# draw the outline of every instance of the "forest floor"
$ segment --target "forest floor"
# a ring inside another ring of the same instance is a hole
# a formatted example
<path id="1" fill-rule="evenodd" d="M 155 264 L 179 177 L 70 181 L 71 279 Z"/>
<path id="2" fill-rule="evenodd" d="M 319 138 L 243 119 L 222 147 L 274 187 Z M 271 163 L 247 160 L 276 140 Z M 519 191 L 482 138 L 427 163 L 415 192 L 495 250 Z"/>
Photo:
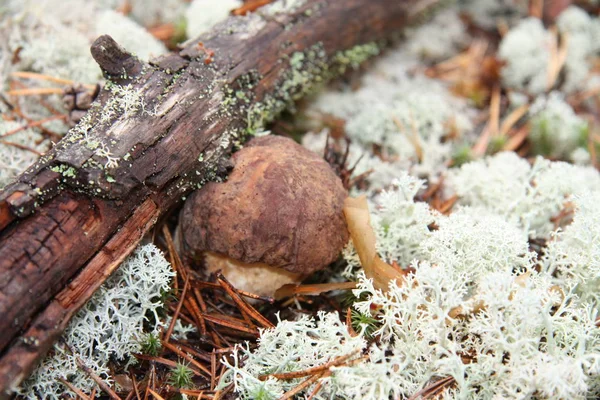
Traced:
<path id="1" fill-rule="evenodd" d="M 592 398 L 600 393 L 600 321 L 597 316 L 600 298 L 600 153 L 600 8 L 592 1 L 473 1 L 456 1 L 425 24 L 407 31 L 399 42 L 285 113 L 263 133 L 290 137 L 316 153 L 326 155 L 346 180 L 350 197 L 366 196 L 362 206 L 371 223 L 347 212 L 348 223 L 372 234 L 375 242 L 363 242 L 355 234 L 338 261 L 302 282 L 265 296 L 238 289 L 224 275 L 207 274 L 181 257 L 175 239 L 179 209 L 163 220 L 77 316 L 59 343 L 16 395 L 31 398 L 196 399 L 355 398 L 373 399 L 480 398 Z M 177 43 L 204 31 L 234 10 L 249 11 L 257 1 L 219 0 L 8 1 L 0 10 L 0 30 L 8 40 L 0 45 L 0 189 L 63 136 L 86 110 L 63 101 L 76 89 L 90 97 L 104 81 L 87 48 L 96 35 L 108 33 L 143 60 L 176 49 Z M 382 263 L 364 263 L 368 252 L 376 253 Z"/>

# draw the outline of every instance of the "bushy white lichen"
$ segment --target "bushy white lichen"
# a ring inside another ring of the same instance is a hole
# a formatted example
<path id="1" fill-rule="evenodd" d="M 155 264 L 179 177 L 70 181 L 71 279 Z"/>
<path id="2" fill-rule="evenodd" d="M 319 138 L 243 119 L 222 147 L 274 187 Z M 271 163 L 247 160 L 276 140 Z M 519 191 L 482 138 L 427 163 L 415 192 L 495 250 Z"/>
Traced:
<path id="1" fill-rule="evenodd" d="M 137 0 L 126 0 L 131 10 L 128 16 L 144 27 L 149 28 L 163 24 L 171 23 L 176 25 L 181 23 L 184 17 L 184 13 L 188 6 L 187 0 L 163 0 L 159 1 Z M 121 0 L 121 4 L 125 1 Z M 209 0 L 204 1 L 209 3 Z"/>
<path id="2" fill-rule="evenodd" d="M 527 91 L 532 94 L 539 94 L 551 88 L 551 83 L 548 70 L 553 57 L 557 57 L 559 51 L 556 47 L 560 40 L 562 46 L 566 46 L 566 56 L 562 67 L 563 81 L 559 86 L 566 94 L 585 87 L 591 71 L 591 59 L 600 49 L 600 20 L 590 17 L 586 12 L 579 8 L 572 6 L 562 12 L 557 19 L 558 30 L 561 38 L 554 38 L 550 30 L 546 29 L 539 19 L 531 17 L 522 21 L 505 35 L 500 45 L 499 56 L 506 64 L 501 72 L 504 84 L 511 88 Z"/>
<path id="3" fill-rule="evenodd" d="M 479 26 L 485 29 L 495 29 L 499 23 L 507 22 L 513 24 L 523 16 L 527 14 L 529 1 L 525 0 L 458 0 L 460 10 L 467 15 Z"/>
<path id="4" fill-rule="evenodd" d="M 357 357 L 366 344 L 365 340 L 360 336 L 354 337 L 350 334 L 347 326 L 341 322 L 336 314 L 319 312 L 316 319 L 305 316 L 295 321 L 278 320 L 276 328 L 262 331 L 257 351 L 252 351 L 246 346 L 237 346 L 232 355 L 232 360 L 222 360 L 229 369 L 222 377 L 219 385 L 223 387 L 232 382 L 239 398 L 262 400 L 279 398 L 287 391 L 298 385 L 303 379 L 278 380 L 272 377 L 261 380 L 259 376 L 303 370 L 319 366 L 341 356 Z M 326 389 L 324 393 L 336 394 L 336 392 Z"/>
<path id="5" fill-rule="evenodd" d="M 89 390 L 96 384 L 77 364 L 78 357 L 88 367 L 109 384 L 113 382 L 108 365 L 110 360 L 118 360 L 124 362 L 132 362 L 131 353 L 139 352 L 141 348 L 141 340 L 147 332 L 157 332 L 158 328 L 163 326 L 158 312 L 163 306 L 163 294 L 168 291 L 174 272 L 158 248 L 151 244 L 146 244 L 138 248 L 103 285 L 77 314 L 70 323 L 62 338 L 62 342 L 56 345 L 52 354 L 45 358 L 21 389 L 21 393 L 29 398 L 60 399 L 68 390 L 59 380 L 64 379 L 80 389 Z"/>
<path id="6" fill-rule="evenodd" d="M 572 159 L 573 152 L 579 148 L 586 148 L 589 132 L 589 127 L 588 122 L 577 116 L 569 104 L 564 100 L 564 96 L 558 92 L 553 92 L 546 96 L 542 96 L 538 97 L 531 107 L 530 112 L 531 117 L 530 124 L 531 129 L 528 137 L 532 144 L 535 153 L 554 158 L 565 159 Z"/>
<path id="7" fill-rule="evenodd" d="M 600 202 L 600 190 L 586 191 L 571 198 L 575 208 L 575 212 L 573 222 L 562 230 L 558 231 L 551 239 L 545 252 L 542 264 L 546 272 L 558 277 L 558 282 L 566 282 L 569 286 L 573 286 L 577 294 L 582 302 L 588 301 L 596 306 L 600 305 L 600 253 L 600 214 L 597 209 Z"/>
<path id="8" fill-rule="evenodd" d="M 466 28 L 459 15 L 457 9 L 450 8 L 437 14 L 430 23 L 424 25 L 408 33 L 408 38 L 407 43 L 409 51 L 427 61 L 440 61 L 453 55 L 463 47 L 468 41 L 468 37 L 466 33 Z"/>
<path id="9" fill-rule="evenodd" d="M 541 21 L 535 18 L 529 18 L 522 21 L 505 35 L 500 45 L 498 55 L 506 64 L 502 70 L 502 76 L 503 82 L 507 87 L 527 91 L 533 94 L 543 93 L 548 88 L 548 67 L 551 55 L 550 48 L 552 41 L 552 36 L 544 27 Z"/>
<path id="10" fill-rule="evenodd" d="M 470 141 L 472 129 L 470 109 L 465 102 L 451 95 L 446 87 L 439 82 L 411 72 L 412 67 L 420 61 L 415 55 L 402 49 L 392 51 L 374 65 L 362 79 L 362 85 L 356 90 L 327 91 L 319 95 L 311 105 L 311 113 L 330 115 L 345 121 L 345 132 L 352 141 L 350 149 L 349 166 L 363 157 L 357 166 L 357 174 L 373 169 L 373 173 L 367 178 L 372 188 L 385 188 L 396 175 L 395 171 L 407 169 L 412 173 L 435 181 L 460 144 Z M 304 142 L 318 152 L 318 143 L 324 140 L 325 134 L 321 133 L 317 136 L 308 136 Z M 371 155 L 373 146 L 380 148 L 380 156 Z"/>
<path id="11" fill-rule="evenodd" d="M 403 368 L 389 369 L 399 387 L 400 395 L 408 397 L 425 386 L 430 379 L 436 377 L 452 377 L 455 383 L 444 398 L 522 398 L 537 392 L 541 398 L 585 398 L 590 382 L 590 375 L 598 374 L 598 366 L 600 330 L 595 326 L 596 311 L 578 303 L 576 296 L 556 288 L 547 275 L 534 273 L 519 276 L 506 270 L 486 274 L 477 281 L 474 289 L 468 288 L 468 277 L 458 275 L 451 264 L 430 265 L 424 261 L 414 265 L 416 272 L 399 288 L 394 282 L 386 294 L 374 289 L 369 281 L 362 279 L 357 294 L 370 294 L 369 299 L 355 304 L 360 311 L 369 312 L 374 306 L 381 322 L 380 334 L 390 339 L 393 344 L 390 350 L 397 358 L 404 361 Z M 449 317 L 458 307 L 462 308 L 463 316 L 459 318 Z M 471 313 L 475 304 L 481 304 L 479 311 Z M 566 365 L 570 373 L 561 373 Z"/>
<path id="12" fill-rule="evenodd" d="M 120 13 L 110 10 L 105 10 L 97 13 L 96 18 L 96 37 L 105 34 L 109 34 L 113 39 L 127 50 L 134 54 L 142 60 L 147 60 L 168 52 L 163 43 L 158 40 L 147 31 L 130 18 Z"/>
<path id="13" fill-rule="evenodd" d="M 592 56 L 596 54 L 600 51 L 600 21 L 595 17 L 593 18 L 583 10 L 575 6 L 570 6 L 560 14 L 557 20 L 557 25 L 567 44 L 567 54 L 564 67 L 565 75 L 565 81 L 562 87 L 564 91 L 568 93 L 585 87 L 592 66 L 591 61 Z"/>
<path id="14" fill-rule="evenodd" d="M 519 228 L 508 222 L 502 216 L 489 213 L 482 209 L 464 208 L 458 209 L 448 216 L 436 218 L 437 226 L 420 245 L 423 254 L 421 258 L 436 265 L 446 264 L 452 266 L 452 274 L 463 274 L 459 278 L 467 282 L 473 282 L 488 274 L 503 271 L 513 272 L 513 270 L 524 271 L 530 268 L 534 255 L 529 250 L 528 237 Z"/>
<path id="15" fill-rule="evenodd" d="M 89 53 L 90 39 L 83 33 L 62 23 L 52 14 L 40 16 L 32 10 L 24 8 L 19 13 L 4 21 L 10 51 L 14 52 L 20 48 L 18 62 L 13 66 L 13 70 L 21 70 L 38 72 L 52 76 L 84 83 L 96 83 L 102 75 L 99 68 Z"/>
<path id="16" fill-rule="evenodd" d="M 406 173 L 400 173 L 398 177 L 392 181 L 390 187 L 374 198 L 372 207 L 378 211 L 373 215 L 372 222 L 377 238 L 377 249 L 382 258 L 390 263 L 395 261 L 401 265 L 407 266 L 412 260 L 423 255 L 422 244 L 430 235 L 429 225 L 434 223 L 439 216 L 437 212 L 431 210 L 425 202 L 415 202 L 414 198 L 424 186 L 424 181 L 410 176 Z"/>
<path id="17" fill-rule="evenodd" d="M 556 227 L 552 219 L 562 211 L 569 196 L 578 194 L 585 190 L 593 190 L 600 189 L 600 177 L 595 169 L 591 167 L 577 166 L 562 162 L 551 162 L 539 157 L 532 166 L 524 159 L 511 152 L 504 152 L 482 160 L 466 164 L 460 168 L 449 171 L 446 182 L 448 190 L 458 195 L 458 203 L 484 209 L 492 213 L 502 216 L 525 232 L 529 233 L 530 237 L 547 238 Z"/>
<path id="18" fill-rule="evenodd" d="M 226 18 L 232 10 L 239 7 L 243 4 L 241 0 L 193 0 L 185 12 L 186 24 L 186 32 L 189 39 L 194 39 L 199 35 L 209 30 L 212 26 Z"/>

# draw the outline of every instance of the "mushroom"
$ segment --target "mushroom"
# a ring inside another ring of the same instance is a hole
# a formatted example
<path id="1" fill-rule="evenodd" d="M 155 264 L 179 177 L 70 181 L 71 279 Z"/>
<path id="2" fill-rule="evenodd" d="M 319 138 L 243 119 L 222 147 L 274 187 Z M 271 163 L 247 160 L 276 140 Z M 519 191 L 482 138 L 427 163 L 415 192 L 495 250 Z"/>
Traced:
<path id="1" fill-rule="evenodd" d="M 342 209 L 347 193 L 339 178 L 322 158 L 289 139 L 276 136 L 253 138 L 243 149 L 232 155 L 234 168 L 225 183 L 209 183 L 188 198 L 179 217 L 179 241 L 184 257 L 194 263 L 203 263 L 208 273 L 219 271 L 237 288 L 270 297 L 282 284 L 299 282 L 305 277 L 335 261 L 348 239 L 348 233 Z"/>

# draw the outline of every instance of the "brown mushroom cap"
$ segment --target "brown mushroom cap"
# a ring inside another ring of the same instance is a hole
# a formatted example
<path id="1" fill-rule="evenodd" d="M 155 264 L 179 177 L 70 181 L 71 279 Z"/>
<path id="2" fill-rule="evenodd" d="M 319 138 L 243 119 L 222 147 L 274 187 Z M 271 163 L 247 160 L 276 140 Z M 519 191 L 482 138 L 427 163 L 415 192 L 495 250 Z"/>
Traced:
<path id="1" fill-rule="evenodd" d="M 274 267 L 279 267 L 295 273 L 308 274 L 323 268 L 335 260 L 348 239 L 348 233 L 342 210 L 347 193 L 340 180 L 322 158 L 289 139 L 275 136 L 266 136 L 253 139 L 241 150 L 233 154 L 234 169 L 225 183 L 210 183 L 191 195 L 185 204 L 180 216 L 181 239 L 185 256 L 198 259 L 204 251 L 220 253 L 244 263 L 264 263 Z"/>

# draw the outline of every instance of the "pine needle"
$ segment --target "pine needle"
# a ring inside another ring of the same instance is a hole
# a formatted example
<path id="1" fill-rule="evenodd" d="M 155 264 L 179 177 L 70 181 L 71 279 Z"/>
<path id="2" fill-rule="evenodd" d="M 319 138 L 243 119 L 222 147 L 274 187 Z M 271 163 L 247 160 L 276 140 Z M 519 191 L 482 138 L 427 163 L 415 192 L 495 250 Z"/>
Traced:
<path id="1" fill-rule="evenodd" d="M 80 83 L 72 80 L 55 77 L 49 75 L 31 72 L 21 71 L 17 71 L 10 74 L 11 77 L 18 78 L 35 80 L 48 81 L 55 83 L 66 85 L 76 85 Z M 82 86 L 90 90 L 95 90 L 97 86 L 88 84 L 82 84 Z"/>

